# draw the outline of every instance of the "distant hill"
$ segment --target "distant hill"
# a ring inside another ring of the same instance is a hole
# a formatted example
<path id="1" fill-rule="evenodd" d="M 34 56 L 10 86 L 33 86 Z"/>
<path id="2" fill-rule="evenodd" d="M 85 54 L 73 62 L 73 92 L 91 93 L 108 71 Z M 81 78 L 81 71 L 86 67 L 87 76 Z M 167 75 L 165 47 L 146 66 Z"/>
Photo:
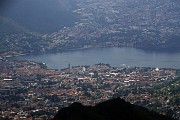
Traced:
<path id="1" fill-rule="evenodd" d="M 75 22 L 77 18 L 71 13 L 71 8 L 72 10 L 75 6 L 75 2 L 72 0 L 12 0 L 14 1 L 6 0 L 2 0 L 3 2 L 1 2 L 5 7 L 0 8 L 0 16 L 2 16 L 10 18 L 14 20 L 19 24 L 27 28 L 32 31 L 44 33 L 57 31 L 61 28 L 67 26 L 71 26 Z M 8 2 L 4 2 L 6 1 L 8 1 Z"/>
<path id="2" fill-rule="evenodd" d="M 8 36 L 16 34 L 28 34 L 29 32 L 28 30 L 21 26 L 11 19 L 4 17 L 0 16 L 0 52 L 8 51 L 12 48 L 9 48 L 9 41 L 8 37 L 9 38 Z M 13 37 L 12 37 L 12 38 L 16 39 Z M 13 43 L 15 42 L 10 42 Z"/>
<path id="3" fill-rule="evenodd" d="M 119 98 L 117 98 L 104 102 L 100 103 L 93 107 L 91 106 L 83 106 L 83 105 L 79 103 L 75 103 L 66 108 L 61 109 L 58 113 L 54 118 L 53 120 L 173 120 L 173 119 L 166 116 L 161 115 L 157 113 L 153 112 L 150 111 L 145 108 L 130 104 Z"/>
<path id="4" fill-rule="evenodd" d="M 12 19 L 0 16 L 0 53 L 14 51 L 14 52 L 23 53 L 35 53 L 42 52 L 43 49 L 42 46 L 47 46 L 47 41 L 43 41 L 43 39 L 40 34 L 34 32 L 30 32 L 30 31 L 13 20 Z"/>
<path id="5" fill-rule="evenodd" d="M 0 24 L 0 51 L 19 50 L 23 53 L 24 51 L 32 53 L 33 49 L 37 49 L 44 52 L 47 51 L 58 51 L 70 49 L 83 48 L 86 46 L 93 47 L 128 47 L 133 47 L 146 50 L 167 51 L 171 51 L 175 52 L 180 51 L 180 33 L 179 29 L 180 25 L 180 0 L 117 0 L 104 2 L 101 0 L 92 1 L 78 0 L 1 0 L 0 3 Z M 32 32 L 44 34 L 45 41 L 42 36 L 32 35 Z M 34 42 L 38 42 L 38 44 L 34 46 Z M 22 35 L 12 35 L 17 33 Z M 11 45 L 7 47 L 10 42 Z M 12 34 L 9 36 L 6 34 Z"/>
<path id="6" fill-rule="evenodd" d="M 9 34 L 24 33 L 28 33 L 29 31 L 25 28 L 17 23 L 13 20 L 12 19 L 0 16 L 0 33 L 2 37 L 2 34 L 7 34 L 5 35 Z"/>

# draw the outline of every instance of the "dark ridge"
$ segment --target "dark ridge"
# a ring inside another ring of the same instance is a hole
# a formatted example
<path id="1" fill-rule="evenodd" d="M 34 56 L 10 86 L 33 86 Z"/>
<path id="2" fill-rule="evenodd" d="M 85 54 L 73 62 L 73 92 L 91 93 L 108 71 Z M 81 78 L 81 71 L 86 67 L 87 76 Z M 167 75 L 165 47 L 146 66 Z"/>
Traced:
<path id="1" fill-rule="evenodd" d="M 80 103 L 74 103 L 68 107 L 64 108 L 61 109 L 55 116 L 53 120 L 175 120 L 171 118 L 163 115 L 161 115 L 155 112 L 150 111 L 147 109 L 143 107 L 137 106 L 129 103 L 119 98 L 114 99 L 110 100 L 100 103 L 93 107 L 94 106 L 84 106 Z"/>

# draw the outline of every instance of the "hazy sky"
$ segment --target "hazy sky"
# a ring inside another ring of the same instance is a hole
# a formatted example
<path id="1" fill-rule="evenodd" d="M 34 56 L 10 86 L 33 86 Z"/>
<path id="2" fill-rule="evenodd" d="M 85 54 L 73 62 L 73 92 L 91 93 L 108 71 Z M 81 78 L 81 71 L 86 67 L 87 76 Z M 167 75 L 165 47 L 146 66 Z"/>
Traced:
<path id="1" fill-rule="evenodd" d="M 74 24 L 74 23 L 77 19 L 71 12 L 71 8 L 73 8 L 74 4 L 73 0 L 0 0 L 0 16 L 8 18 L 13 20 L 20 25 L 23 26 L 31 31 L 47 33 L 45 32 L 54 32 L 64 27 L 65 26 L 70 26 Z"/>
<path id="2" fill-rule="evenodd" d="M 11 5 L 17 0 L 0 0 L 0 13 L 3 13 L 4 12 L 11 7 Z"/>

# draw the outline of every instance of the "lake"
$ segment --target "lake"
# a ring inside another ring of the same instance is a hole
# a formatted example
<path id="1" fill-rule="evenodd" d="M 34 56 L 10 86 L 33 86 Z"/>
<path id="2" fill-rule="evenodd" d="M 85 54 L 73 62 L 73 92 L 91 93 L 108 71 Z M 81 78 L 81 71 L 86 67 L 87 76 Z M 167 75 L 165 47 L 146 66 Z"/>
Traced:
<path id="1" fill-rule="evenodd" d="M 134 48 L 118 48 L 115 47 L 111 48 L 97 48 L 82 50 L 78 50 L 65 52 L 49 53 L 42 54 L 38 55 L 29 55 L 16 57 L 13 59 L 22 60 L 27 60 L 46 63 L 49 68 L 53 68 L 58 69 L 67 68 L 69 63 L 71 66 L 86 65 L 92 65 L 100 63 L 104 63 L 109 64 L 114 67 L 136 67 L 134 66 L 141 67 L 149 67 L 170 68 L 175 68 L 180 69 L 180 51 L 179 53 L 157 52 L 149 51 L 145 51 Z"/>

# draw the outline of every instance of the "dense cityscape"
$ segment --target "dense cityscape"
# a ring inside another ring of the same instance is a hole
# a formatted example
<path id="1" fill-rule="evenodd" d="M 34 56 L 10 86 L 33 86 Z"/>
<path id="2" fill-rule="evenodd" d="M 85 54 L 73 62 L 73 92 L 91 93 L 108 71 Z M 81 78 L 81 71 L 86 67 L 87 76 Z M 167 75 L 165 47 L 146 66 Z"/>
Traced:
<path id="1" fill-rule="evenodd" d="M 144 106 L 149 105 L 149 109 L 156 111 L 162 114 L 166 114 L 171 110 L 171 117 L 179 118 L 180 109 L 178 105 L 179 95 L 169 94 L 172 92 L 169 87 L 167 92 L 166 90 L 166 96 L 164 92 L 158 92 L 158 87 L 163 88 L 162 86 L 172 83 L 178 88 L 177 77 L 180 71 L 173 69 L 167 69 L 144 67 L 125 68 L 123 67 L 111 67 L 110 65 L 101 63 L 91 66 L 73 66 L 67 65 L 67 68 L 59 70 L 55 69 L 48 69 L 44 63 L 38 63 L 30 61 L 15 61 L 1 60 L 0 63 L 0 102 L 1 106 L 0 113 L 1 119 L 14 119 L 18 120 L 27 119 L 48 119 L 52 118 L 56 114 L 58 110 L 75 102 L 80 102 L 85 105 L 94 105 L 97 103 L 113 98 L 120 97 L 132 103 Z M 172 103 L 174 99 L 177 101 Z M 157 90 L 156 92 L 152 90 Z"/>
<path id="2" fill-rule="evenodd" d="M 93 106 L 104 101 L 114 98 L 120 98 L 135 105 L 143 106 L 152 111 L 180 120 L 180 70 L 163 66 L 162 68 L 152 67 L 131 67 L 118 61 L 121 66 L 111 66 L 110 64 L 98 63 L 94 65 L 89 65 L 71 66 L 72 63 L 67 64 L 67 67 L 62 69 L 54 69 L 47 67 L 46 63 L 28 60 L 15 60 L 14 56 L 18 57 L 22 55 L 30 55 L 63 52 L 92 48 L 103 48 L 112 47 L 116 48 L 123 47 L 150 51 L 166 52 L 180 52 L 180 16 L 179 12 L 180 8 L 180 0 L 86 0 L 54 0 L 54 3 L 47 0 L 41 0 L 34 2 L 33 0 L 21 1 L 17 0 L 15 6 L 9 2 L 5 5 L 10 5 L 12 9 L 2 12 L 5 7 L 1 7 L 1 3 L 7 3 L 0 1 L 0 105 L 0 120 L 43 120 L 52 119 L 57 112 L 63 108 L 68 106 L 75 102 L 79 102 L 85 105 Z M 164 54 L 159 63 L 174 65 L 178 65 L 178 57 L 169 56 L 171 60 L 167 60 Z M 147 56 L 143 61 L 152 61 Z M 152 62 L 157 61 L 153 52 L 153 58 Z M 139 59 L 133 61 L 134 59 L 130 62 L 142 62 Z M 143 53 L 142 57 L 148 55 Z"/>

